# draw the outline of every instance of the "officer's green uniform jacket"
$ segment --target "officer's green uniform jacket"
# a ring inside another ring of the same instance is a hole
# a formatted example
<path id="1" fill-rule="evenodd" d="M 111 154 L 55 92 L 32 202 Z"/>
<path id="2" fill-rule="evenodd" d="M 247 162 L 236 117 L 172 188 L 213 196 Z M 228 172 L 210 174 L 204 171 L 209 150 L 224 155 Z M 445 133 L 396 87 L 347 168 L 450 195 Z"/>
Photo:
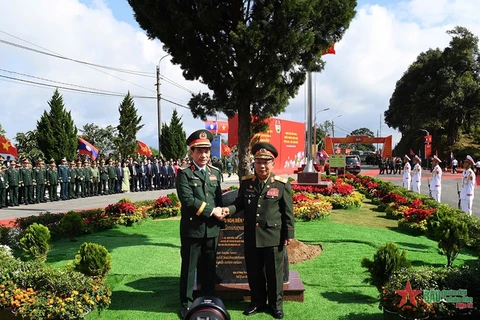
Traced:
<path id="1" fill-rule="evenodd" d="M 76 167 L 69 166 L 68 174 L 69 174 L 70 179 L 70 183 L 74 183 L 76 179 L 77 174 Z"/>
<path id="2" fill-rule="evenodd" d="M 105 165 L 101 165 L 97 168 L 99 168 L 100 175 L 100 179 L 103 180 L 107 180 L 108 178 L 108 167 Z"/>
<path id="3" fill-rule="evenodd" d="M 58 172 L 55 166 L 53 169 L 51 168 L 48 169 L 46 173 L 46 178 L 47 182 L 51 185 L 58 185 Z"/>
<path id="4" fill-rule="evenodd" d="M 86 182 L 90 182 L 91 180 L 92 175 L 92 171 L 90 167 L 84 167 L 84 177 Z"/>
<path id="5" fill-rule="evenodd" d="M 18 187 L 21 180 L 20 172 L 19 170 L 10 168 L 6 172 L 6 177 L 7 185 L 10 186 L 14 187 Z"/>
<path id="6" fill-rule="evenodd" d="M 76 174 L 76 179 L 79 181 L 84 181 L 85 177 L 85 169 L 82 167 L 77 167 L 75 168 Z"/>
<path id="7" fill-rule="evenodd" d="M 21 179 L 20 183 L 22 183 L 26 186 L 30 186 L 33 185 L 34 181 L 33 173 L 32 169 L 27 167 L 24 167 L 20 169 L 21 175 Z"/>
<path id="8" fill-rule="evenodd" d="M 220 230 L 222 223 L 215 217 L 211 215 L 214 208 L 222 205 L 221 179 L 219 170 L 211 165 L 206 166 L 206 176 L 197 168 L 193 162 L 189 166 L 178 170 L 176 186 L 179 199 L 181 203 L 181 214 L 180 233 L 181 237 L 200 238 L 208 237 L 207 238 L 219 236 Z"/>
<path id="9" fill-rule="evenodd" d="M 113 165 L 109 165 L 107 166 L 108 170 L 108 177 L 109 179 L 113 179 L 116 178 L 115 166 Z"/>
<path id="10" fill-rule="evenodd" d="M 46 183 L 46 169 L 38 167 L 37 166 L 34 170 L 34 178 L 37 185 L 45 185 Z"/>
<path id="11" fill-rule="evenodd" d="M 271 174 L 267 180 L 263 190 L 260 190 L 260 179 L 255 175 L 244 176 L 241 182 L 238 196 L 233 205 L 228 207 L 231 215 L 238 211 L 244 210 L 244 227 L 245 235 L 244 239 L 247 246 L 255 247 L 259 248 L 264 247 L 271 247 L 283 245 L 285 239 L 294 239 L 294 221 L 292 195 L 291 186 L 287 179 L 282 177 Z"/>

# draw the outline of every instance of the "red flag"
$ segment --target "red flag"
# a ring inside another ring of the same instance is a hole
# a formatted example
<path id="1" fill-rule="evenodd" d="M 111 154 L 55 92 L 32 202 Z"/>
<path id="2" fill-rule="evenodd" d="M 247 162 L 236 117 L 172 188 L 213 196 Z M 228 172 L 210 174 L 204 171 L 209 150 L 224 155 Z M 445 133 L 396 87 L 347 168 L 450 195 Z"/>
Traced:
<path id="1" fill-rule="evenodd" d="M 94 160 L 96 159 L 99 153 L 98 149 L 96 148 L 90 143 L 82 138 L 78 137 L 78 153 L 88 155 Z"/>
<path id="2" fill-rule="evenodd" d="M 226 145 L 227 144 L 222 144 L 222 155 L 229 156 L 231 153 L 231 148 Z"/>
<path id="3" fill-rule="evenodd" d="M 415 155 L 414 151 L 410 148 L 410 154 L 411 156 L 415 156 Z"/>
<path id="4" fill-rule="evenodd" d="M 228 122 L 224 121 L 216 121 L 208 120 L 206 121 L 205 122 L 205 128 L 213 133 L 226 134 L 228 133 Z"/>
<path id="5" fill-rule="evenodd" d="M 322 53 L 322 55 L 331 54 L 336 54 L 336 52 L 334 46 L 335 44 L 333 43 L 327 50 Z"/>
<path id="6" fill-rule="evenodd" d="M 18 158 L 18 151 L 16 147 L 4 136 L 0 136 L 0 153 L 7 154 L 14 156 L 16 158 Z"/>
<path id="7" fill-rule="evenodd" d="M 146 157 L 151 157 L 152 155 L 152 153 L 149 147 L 144 143 L 138 140 L 137 141 L 138 147 L 136 151 L 141 154 L 144 155 L 148 156 Z"/>

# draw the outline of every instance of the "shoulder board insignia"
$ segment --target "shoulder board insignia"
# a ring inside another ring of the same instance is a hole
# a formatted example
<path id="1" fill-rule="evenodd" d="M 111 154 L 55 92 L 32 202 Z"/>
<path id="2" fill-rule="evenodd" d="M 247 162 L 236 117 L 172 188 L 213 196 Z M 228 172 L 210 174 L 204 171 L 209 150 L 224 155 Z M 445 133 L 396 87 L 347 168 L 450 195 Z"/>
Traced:
<path id="1" fill-rule="evenodd" d="M 213 169 L 217 171 L 220 171 L 218 168 L 212 165 L 208 164 L 208 167 Z"/>
<path id="2" fill-rule="evenodd" d="M 252 175 L 243 176 L 242 178 L 242 182 L 243 181 L 254 178 L 256 176 L 252 174 Z"/>
<path id="3" fill-rule="evenodd" d="M 179 170 L 183 170 L 182 171 L 189 168 L 188 166 L 186 167 L 180 167 Z"/>
<path id="4" fill-rule="evenodd" d="M 283 183 L 287 183 L 288 181 L 288 179 L 280 176 L 275 176 L 274 178 L 275 180 Z"/>

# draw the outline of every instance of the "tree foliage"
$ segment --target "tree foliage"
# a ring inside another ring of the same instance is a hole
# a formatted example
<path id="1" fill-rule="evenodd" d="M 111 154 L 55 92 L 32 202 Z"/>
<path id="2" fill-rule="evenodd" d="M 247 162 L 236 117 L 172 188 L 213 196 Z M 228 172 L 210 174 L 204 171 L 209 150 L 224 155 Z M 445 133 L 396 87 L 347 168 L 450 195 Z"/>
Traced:
<path id="1" fill-rule="evenodd" d="M 111 125 L 109 125 L 104 128 L 97 125 L 93 123 L 87 123 L 79 130 L 81 133 L 81 137 L 96 147 L 100 152 L 105 154 L 114 150 L 115 149 L 115 145 L 114 141 L 117 136 L 117 128 Z"/>
<path id="2" fill-rule="evenodd" d="M 3 128 L 0 122 L 0 136 L 5 136 L 6 134 L 6 132 Z"/>
<path id="3" fill-rule="evenodd" d="M 390 100 L 389 108 L 385 113 L 385 121 L 388 126 L 397 129 L 404 135 L 411 132 L 423 135 L 418 129 L 425 129 L 434 134 L 434 142 L 439 141 L 438 136 L 446 135 L 448 145 L 456 143 L 461 128 L 468 132 L 472 127 L 480 124 L 478 106 L 480 102 L 480 80 L 478 76 L 480 72 L 480 56 L 478 48 L 478 38 L 467 29 L 463 27 L 458 26 L 446 32 L 452 37 L 448 47 L 443 50 L 433 48 L 421 53 L 396 84 L 395 90 Z"/>
<path id="4" fill-rule="evenodd" d="M 364 127 L 351 131 L 350 135 L 355 136 L 355 135 L 362 136 L 375 137 L 375 134 L 369 129 Z M 362 151 L 375 151 L 375 146 L 372 144 L 354 144 L 354 148 L 357 150 Z"/>
<path id="5" fill-rule="evenodd" d="M 178 112 L 174 108 L 171 120 L 170 125 L 165 123 L 162 127 L 162 133 L 160 146 L 161 148 L 161 153 L 165 159 L 180 159 L 184 158 L 187 153 L 186 140 L 186 134 L 183 128 L 183 124 L 181 121 L 181 117 L 178 117 Z"/>
<path id="6" fill-rule="evenodd" d="M 220 111 L 231 117 L 238 112 L 240 176 L 250 170 L 249 156 L 249 144 L 254 133 L 265 128 L 264 119 L 277 115 L 284 111 L 290 98 L 294 97 L 305 80 L 307 71 L 321 71 L 325 65 L 320 56 L 330 45 L 340 40 L 355 14 L 356 0 L 309 0 L 263 1 L 247 0 L 217 1 L 199 0 L 173 1 L 129 0 L 137 21 L 151 39 L 157 38 L 164 44 L 164 48 L 172 57 L 172 63 L 180 65 L 187 80 L 199 80 L 208 86 L 212 93 L 201 93 L 193 95 L 189 103 L 193 115 L 204 120 Z"/>
<path id="7" fill-rule="evenodd" d="M 39 148 L 48 159 L 54 158 L 53 159 L 58 160 L 64 157 L 70 159 L 74 159 L 76 155 L 78 146 L 77 129 L 72 118 L 70 110 L 67 112 L 64 105 L 62 96 L 56 89 L 51 100 L 47 103 L 50 107 L 50 113 L 45 110 L 39 121 L 37 121 L 37 143 Z"/>
<path id="8" fill-rule="evenodd" d="M 33 130 L 25 133 L 20 132 L 16 134 L 15 138 L 17 150 L 18 150 L 19 158 L 25 157 L 29 159 L 37 159 L 44 158 L 44 153 L 39 149 L 37 141 L 38 141 L 37 136 L 38 135 L 37 130 Z"/>
<path id="9" fill-rule="evenodd" d="M 115 140 L 115 144 L 119 152 L 121 152 L 124 158 L 135 155 L 135 152 L 137 147 L 136 136 L 139 131 L 144 125 L 140 125 L 141 119 L 142 121 L 142 116 L 138 116 L 133 99 L 129 92 L 128 92 L 119 107 L 119 124 L 117 127 L 118 132 L 118 136 Z"/>

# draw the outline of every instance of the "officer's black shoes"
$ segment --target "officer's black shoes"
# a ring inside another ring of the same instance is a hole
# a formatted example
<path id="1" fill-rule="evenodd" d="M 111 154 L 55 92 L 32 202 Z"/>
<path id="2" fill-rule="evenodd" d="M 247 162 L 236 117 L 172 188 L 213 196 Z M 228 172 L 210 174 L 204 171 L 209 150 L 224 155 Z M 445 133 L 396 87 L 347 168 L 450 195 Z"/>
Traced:
<path id="1" fill-rule="evenodd" d="M 256 314 L 256 313 L 261 311 L 266 307 L 264 306 L 259 306 L 251 305 L 246 309 L 244 310 L 243 315 L 248 316 L 250 316 Z"/>
<path id="2" fill-rule="evenodd" d="M 189 310 L 189 308 L 182 308 L 180 313 L 182 320 L 185 319 L 186 316 Z"/>
<path id="3" fill-rule="evenodd" d="M 278 319 L 283 319 L 284 317 L 284 315 L 283 310 L 276 310 L 274 309 L 272 313 L 273 318 Z"/>

